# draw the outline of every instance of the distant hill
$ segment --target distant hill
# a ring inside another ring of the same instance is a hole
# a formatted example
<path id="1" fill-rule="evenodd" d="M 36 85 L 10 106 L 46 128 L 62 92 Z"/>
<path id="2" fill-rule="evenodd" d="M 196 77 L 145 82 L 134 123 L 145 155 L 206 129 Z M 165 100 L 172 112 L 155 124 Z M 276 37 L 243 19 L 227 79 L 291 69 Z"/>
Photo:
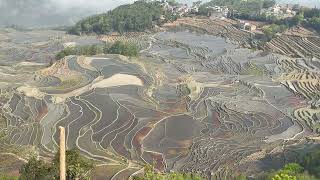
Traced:
<path id="1" fill-rule="evenodd" d="M 74 34 L 80 34 L 84 33 L 88 34 L 89 33 L 104 34 L 112 32 L 120 32 L 118 33 L 133 31 L 143 31 L 152 28 L 155 24 L 159 24 L 161 21 L 161 15 L 163 14 L 162 9 L 159 2 L 152 1 L 148 2 L 144 1 L 137 1 L 132 4 L 122 5 L 108 12 L 88 17 L 80 21 L 74 26 L 70 29 L 69 33 Z"/>
<path id="2" fill-rule="evenodd" d="M 126 4 L 133 3 L 135 0 L 66 0 L 0 0 L 0 26 L 7 26 L 13 24 L 26 27 L 53 26 L 73 25 L 76 22 L 88 16 L 95 14 L 102 13 L 115 8 L 121 5 Z M 320 0 L 276 0 L 280 3 L 297 3 L 311 7 L 320 7 Z M 191 5 L 193 1 L 198 1 L 196 0 L 175 0 L 180 3 L 185 3 Z M 211 0 L 202 0 L 202 2 L 207 2 Z"/>

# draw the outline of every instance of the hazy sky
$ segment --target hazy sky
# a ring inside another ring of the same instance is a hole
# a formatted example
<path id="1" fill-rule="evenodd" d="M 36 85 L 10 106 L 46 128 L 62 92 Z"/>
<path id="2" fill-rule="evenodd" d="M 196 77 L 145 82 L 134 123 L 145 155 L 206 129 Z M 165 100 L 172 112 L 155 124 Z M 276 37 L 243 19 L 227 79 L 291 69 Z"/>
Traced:
<path id="1" fill-rule="evenodd" d="M 25 26 L 46 26 L 69 25 L 73 24 L 82 18 L 93 14 L 105 12 L 118 6 L 122 4 L 132 3 L 136 0 L 0 0 L 0 25 L 8 25 L 15 24 Z M 301 3 L 305 5 L 315 6 L 320 7 L 320 0 L 277 0 L 282 2 L 289 1 L 295 3 Z M 183 2 L 191 2 L 197 0 L 177 0 Z"/>
<path id="2" fill-rule="evenodd" d="M 67 25 L 71 24 L 86 16 L 97 13 L 105 12 L 118 6 L 122 4 L 131 3 L 135 0 L 0 0 L 0 25 L 6 25 L 15 24 L 27 26 L 36 26 L 40 25 L 44 26 Z"/>

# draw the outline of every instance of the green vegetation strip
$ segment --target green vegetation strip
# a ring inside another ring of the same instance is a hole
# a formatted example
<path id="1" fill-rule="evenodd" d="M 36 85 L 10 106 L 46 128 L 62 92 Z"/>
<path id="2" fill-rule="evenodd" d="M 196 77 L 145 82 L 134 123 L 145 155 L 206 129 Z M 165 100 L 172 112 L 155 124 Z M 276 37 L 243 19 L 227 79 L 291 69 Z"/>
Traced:
<path id="1" fill-rule="evenodd" d="M 273 170 L 269 172 L 259 174 L 258 176 L 253 179 L 275 180 L 316 180 L 320 178 L 320 150 L 316 149 L 302 156 L 300 162 L 286 164 L 282 169 L 275 171 Z M 249 179 L 243 175 L 238 177 L 239 180 L 244 180 Z"/>
<path id="2" fill-rule="evenodd" d="M 68 47 L 56 54 L 56 59 L 58 60 L 70 55 L 81 55 L 90 56 L 104 53 L 105 54 L 120 54 L 126 56 L 137 56 L 139 51 L 139 49 L 137 45 L 133 43 L 130 43 L 119 41 L 114 42 L 111 46 L 107 44 L 103 45 L 96 45 L 82 46 Z"/>
<path id="3" fill-rule="evenodd" d="M 178 172 L 164 173 L 159 173 L 155 172 L 153 168 L 151 166 L 147 165 L 144 169 L 144 172 L 143 176 L 136 176 L 132 178 L 135 180 L 203 180 L 205 179 L 200 176 L 195 174 L 180 173 Z"/>

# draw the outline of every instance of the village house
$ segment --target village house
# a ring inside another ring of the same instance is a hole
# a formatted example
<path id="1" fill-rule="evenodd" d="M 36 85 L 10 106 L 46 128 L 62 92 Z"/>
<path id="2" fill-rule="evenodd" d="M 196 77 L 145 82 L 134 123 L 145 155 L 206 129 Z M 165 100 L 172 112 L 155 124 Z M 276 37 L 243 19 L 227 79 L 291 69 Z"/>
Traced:
<path id="1" fill-rule="evenodd" d="M 196 1 L 198 2 L 193 2 L 193 4 L 190 11 L 192 13 L 198 13 L 199 12 L 199 8 L 201 4 L 201 1 Z"/>
<path id="2" fill-rule="evenodd" d="M 288 4 L 284 5 L 282 5 L 281 8 L 282 11 L 284 16 L 286 17 L 284 18 L 291 17 L 292 17 L 296 15 L 296 11 L 293 10 L 294 5 Z"/>
<path id="3" fill-rule="evenodd" d="M 183 16 L 189 13 L 190 11 L 191 13 L 191 8 L 189 8 L 187 4 L 183 4 L 171 5 L 165 0 L 163 0 L 161 3 L 161 7 L 162 5 L 163 9 L 170 12 L 174 15 Z"/>
<path id="4" fill-rule="evenodd" d="M 247 22 L 240 20 L 238 23 L 238 27 L 243 30 L 250 31 L 255 31 L 257 28 L 257 26 L 248 22 Z"/>
<path id="5" fill-rule="evenodd" d="M 207 7 L 208 9 L 208 16 L 214 16 L 218 17 L 216 16 L 227 17 L 229 12 L 229 11 L 228 7 L 224 6 L 211 6 Z"/>
<path id="6" fill-rule="evenodd" d="M 177 15 L 182 16 L 188 13 L 189 13 L 190 9 L 187 4 L 180 4 L 174 8 L 176 14 L 179 14 Z"/>
<path id="7" fill-rule="evenodd" d="M 271 7 L 271 13 L 272 11 L 273 15 L 277 15 L 281 13 L 282 13 L 281 10 L 281 6 L 278 4 L 274 5 L 276 6 Z"/>
<path id="8" fill-rule="evenodd" d="M 263 13 L 267 15 L 268 16 L 275 16 L 281 19 L 289 18 L 294 16 L 296 15 L 296 11 L 293 9 L 294 5 L 287 4 L 283 5 L 277 4 L 267 9 L 262 10 L 261 13 Z"/>
<path id="9" fill-rule="evenodd" d="M 173 10 L 173 9 L 166 0 L 165 0 L 161 2 L 161 5 L 164 10 Z"/>

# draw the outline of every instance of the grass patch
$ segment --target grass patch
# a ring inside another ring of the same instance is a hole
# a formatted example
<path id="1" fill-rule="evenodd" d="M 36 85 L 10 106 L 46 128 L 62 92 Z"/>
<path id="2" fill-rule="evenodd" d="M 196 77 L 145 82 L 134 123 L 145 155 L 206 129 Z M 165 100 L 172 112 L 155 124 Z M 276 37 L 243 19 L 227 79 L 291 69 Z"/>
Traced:
<path id="1" fill-rule="evenodd" d="M 250 63 L 248 63 L 248 65 L 247 69 L 242 72 L 241 75 L 248 75 L 263 76 L 265 74 L 264 69 L 254 64 Z"/>
<path id="2" fill-rule="evenodd" d="M 118 172 L 127 167 L 123 166 L 124 165 L 104 165 L 102 166 L 98 166 L 94 168 L 93 173 L 92 171 L 93 177 L 91 178 L 96 179 L 100 179 L 98 178 L 105 179 L 111 179 L 113 175 L 114 175 Z"/>
<path id="3" fill-rule="evenodd" d="M 79 78 L 74 78 L 65 80 L 61 82 L 59 86 L 58 86 L 54 88 L 60 90 L 65 89 L 70 89 L 78 86 L 83 80 L 83 78 L 81 77 L 77 77 Z"/>

